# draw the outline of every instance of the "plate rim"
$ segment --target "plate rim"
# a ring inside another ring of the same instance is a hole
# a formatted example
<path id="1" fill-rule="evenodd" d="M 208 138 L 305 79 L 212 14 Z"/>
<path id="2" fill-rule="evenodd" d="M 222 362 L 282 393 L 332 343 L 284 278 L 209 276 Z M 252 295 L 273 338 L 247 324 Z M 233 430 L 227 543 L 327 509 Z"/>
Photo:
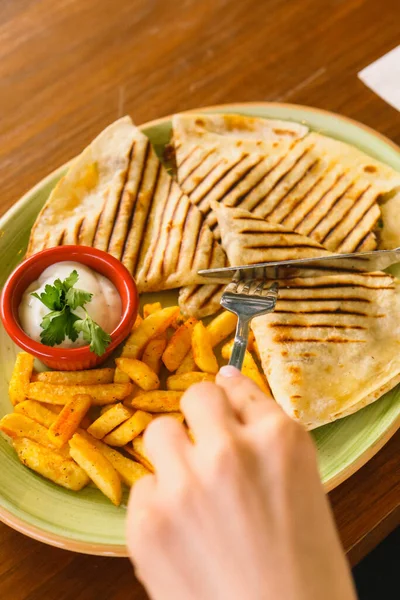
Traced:
<path id="1" fill-rule="evenodd" d="M 41 529 L 35 525 L 28 524 L 0 505 L 0 521 L 15 530 L 31 538 L 55 547 L 80 553 L 92 555 L 115 557 L 129 557 L 126 545 L 84 542 L 65 537 Z M 269 108 L 282 108 L 290 110 L 300 110 L 313 114 L 318 113 L 324 116 L 337 119 L 345 124 L 349 124 L 356 128 L 361 129 L 390 147 L 400 154 L 400 147 L 385 135 L 354 119 L 334 112 L 312 106 L 279 102 L 254 101 L 220 104 L 178 111 L 179 113 L 208 112 L 226 110 L 230 112 L 244 108 L 260 107 Z M 324 489 L 327 494 L 359 470 L 383 447 L 400 428 L 400 415 L 394 421 L 389 428 L 382 432 L 375 442 L 341 472 L 330 479 L 324 484 Z M 75 159 L 74 157 L 48 174 L 31 188 L 0 217 L 0 231 L 3 227 L 3 223 L 13 217 L 28 200 L 34 194 L 67 169 Z M 173 113 L 138 125 L 139 131 L 161 125 L 172 119 Z"/>

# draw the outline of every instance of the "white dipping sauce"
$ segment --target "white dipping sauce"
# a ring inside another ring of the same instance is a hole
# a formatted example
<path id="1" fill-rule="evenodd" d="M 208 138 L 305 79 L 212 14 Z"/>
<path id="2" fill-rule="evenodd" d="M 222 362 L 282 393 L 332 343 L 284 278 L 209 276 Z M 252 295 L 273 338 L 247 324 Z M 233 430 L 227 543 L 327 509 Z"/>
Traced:
<path id="1" fill-rule="evenodd" d="M 80 277 L 74 287 L 93 294 L 91 301 L 85 304 L 85 308 L 92 319 L 107 333 L 111 333 L 119 324 L 121 317 L 121 299 L 114 285 L 105 277 L 81 263 L 73 262 L 60 262 L 52 265 L 43 271 L 38 280 L 32 283 L 25 291 L 19 306 L 19 319 L 24 332 L 35 341 L 41 342 L 40 335 L 43 330 L 40 325 L 44 316 L 51 311 L 38 299 L 32 296 L 32 291 L 41 294 L 47 284 L 53 285 L 56 279 L 65 280 L 75 269 Z M 58 347 L 71 348 L 87 345 L 81 331 L 78 338 L 74 343 L 67 336 Z M 86 317 L 84 309 L 79 307 L 71 312 L 82 318 Z"/>

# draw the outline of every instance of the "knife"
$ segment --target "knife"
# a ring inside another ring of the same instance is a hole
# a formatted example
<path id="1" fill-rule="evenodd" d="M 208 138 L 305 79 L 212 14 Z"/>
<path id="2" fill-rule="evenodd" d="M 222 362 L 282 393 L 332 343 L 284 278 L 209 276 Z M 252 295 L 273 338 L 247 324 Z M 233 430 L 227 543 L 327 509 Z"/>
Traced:
<path id="1" fill-rule="evenodd" d="M 259 280 L 266 279 L 271 280 L 288 279 L 298 277 L 311 277 L 334 274 L 341 272 L 366 272 L 381 271 L 395 264 L 400 262 L 400 247 L 392 250 L 384 250 L 361 253 L 337 254 L 325 255 L 321 257 L 269 262 L 198 271 L 199 275 L 209 278 L 215 278 L 216 283 L 224 283 L 233 279 L 254 279 Z"/>

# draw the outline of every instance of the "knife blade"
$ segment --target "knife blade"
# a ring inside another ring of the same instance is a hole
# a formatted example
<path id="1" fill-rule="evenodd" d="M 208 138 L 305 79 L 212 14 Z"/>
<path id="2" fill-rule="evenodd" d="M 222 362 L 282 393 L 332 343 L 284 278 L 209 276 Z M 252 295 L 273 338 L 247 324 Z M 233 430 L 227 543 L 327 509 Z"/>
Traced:
<path id="1" fill-rule="evenodd" d="M 392 250 L 381 250 L 362 253 L 334 254 L 317 258 L 309 258 L 260 263 L 249 265 L 242 265 L 223 268 L 203 270 L 198 271 L 199 275 L 209 278 L 215 278 L 216 283 L 224 283 L 228 280 L 237 279 L 266 279 L 271 280 L 288 279 L 298 277 L 313 277 L 332 274 L 354 272 L 366 272 L 381 271 L 395 264 L 400 262 L 400 247 Z"/>

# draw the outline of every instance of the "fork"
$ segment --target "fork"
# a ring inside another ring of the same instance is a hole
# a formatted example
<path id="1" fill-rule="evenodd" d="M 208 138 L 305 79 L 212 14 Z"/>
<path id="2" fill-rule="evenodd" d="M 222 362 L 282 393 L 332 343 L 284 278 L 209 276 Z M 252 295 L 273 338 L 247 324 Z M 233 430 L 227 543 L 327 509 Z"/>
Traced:
<path id="1" fill-rule="evenodd" d="M 236 280 L 228 284 L 222 296 L 220 303 L 225 309 L 237 315 L 238 319 L 233 347 L 230 359 L 229 364 L 241 370 L 248 342 L 249 328 L 250 323 L 253 318 L 259 316 L 272 312 L 275 308 L 278 296 L 278 285 L 276 282 L 271 285 L 265 281 L 258 281 L 251 279 L 246 281 Z"/>

